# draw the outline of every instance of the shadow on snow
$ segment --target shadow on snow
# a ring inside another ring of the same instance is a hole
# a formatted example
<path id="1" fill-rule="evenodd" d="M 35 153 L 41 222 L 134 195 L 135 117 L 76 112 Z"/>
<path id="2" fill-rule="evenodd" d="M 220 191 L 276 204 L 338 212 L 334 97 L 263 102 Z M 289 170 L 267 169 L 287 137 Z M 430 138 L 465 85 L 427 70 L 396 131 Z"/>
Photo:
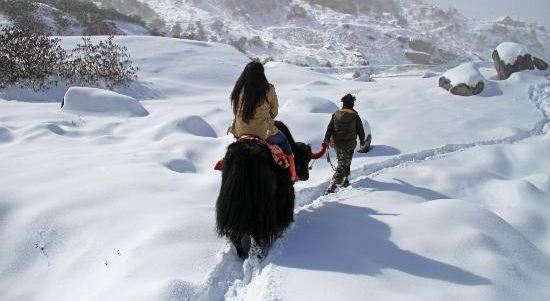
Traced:
<path id="1" fill-rule="evenodd" d="M 391 269 L 419 277 L 439 280 L 464 285 L 490 285 L 490 280 L 449 264 L 422 256 L 400 248 L 389 239 L 391 231 L 388 225 L 372 217 L 376 215 L 383 215 L 371 209 L 347 205 L 339 203 L 328 203 L 314 211 L 304 211 L 299 214 L 295 226 L 287 233 L 285 245 L 280 254 L 274 255 L 273 264 L 294 268 L 376 276 L 382 274 L 383 270 Z M 416 235 L 424 235 L 422 232 Z"/>
<path id="2" fill-rule="evenodd" d="M 440 199 L 449 199 L 450 197 L 437 192 L 430 189 L 416 186 L 399 179 L 393 178 L 394 183 L 377 181 L 371 178 L 365 178 L 353 183 L 352 186 L 356 188 L 364 188 L 368 189 L 372 191 L 394 191 L 410 195 L 419 197 L 429 201 Z"/>

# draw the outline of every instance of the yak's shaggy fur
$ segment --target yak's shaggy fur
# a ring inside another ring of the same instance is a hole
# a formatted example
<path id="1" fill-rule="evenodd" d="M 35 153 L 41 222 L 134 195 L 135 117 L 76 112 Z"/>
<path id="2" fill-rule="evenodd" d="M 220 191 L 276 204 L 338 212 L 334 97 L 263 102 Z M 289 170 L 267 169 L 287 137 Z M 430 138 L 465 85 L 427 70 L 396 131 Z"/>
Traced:
<path id="1" fill-rule="evenodd" d="M 258 141 L 236 141 L 228 147 L 224 162 L 222 174 L 222 183 L 216 206 L 216 215 L 217 231 L 219 235 L 227 237 L 235 244 L 238 254 L 242 258 L 247 258 L 250 245 L 247 242 L 250 236 L 265 252 L 271 245 L 293 221 L 293 213 L 295 197 L 293 184 L 288 170 L 282 169 L 275 164 L 269 149 Z M 288 129 L 283 123 L 277 122 L 277 126 L 287 137 L 294 151 L 297 173 L 301 180 L 307 180 L 309 176 L 308 165 L 310 161 L 305 144 L 295 142 Z"/>

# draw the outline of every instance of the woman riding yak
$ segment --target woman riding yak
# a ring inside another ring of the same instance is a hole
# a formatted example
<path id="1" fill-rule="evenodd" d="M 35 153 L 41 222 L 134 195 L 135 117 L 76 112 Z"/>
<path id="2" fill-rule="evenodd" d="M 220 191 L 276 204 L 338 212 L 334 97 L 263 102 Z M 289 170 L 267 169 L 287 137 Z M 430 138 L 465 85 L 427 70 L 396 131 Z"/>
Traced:
<path id="1" fill-rule="evenodd" d="M 293 221 L 293 214 L 295 197 L 293 183 L 298 180 L 306 181 L 309 177 L 309 160 L 320 158 L 325 152 L 313 153 L 310 146 L 300 142 L 295 142 L 288 128 L 281 122 L 274 120 L 278 112 L 278 101 L 274 87 L 267 81 L 262 63 L 251 62 L 246 67 L 237 81 L 231 95 L 232 108 L 235 118 L 229 130 L 238 140 L 228 146 L 225 157 L 216 167 L 222 171 L 222 181 L 219 195 L 216 204 L 216 226 L 218 235 L 230 238 L 240 258 L 247 259 L 253 240 L 262 252 L 259 256 L 265 256 L 271 245 Z M 276 144 L 282 149 L 284 155 L 274 151 L 272 144 Z"/>
<path id="2" fill-rule="evenodd" d="M 263 64 L 253 61 L 246 66 L 240 77 L 237 81 L 231 95 L 231 99 L 233 111 L 235 118 L 233 123 L 229 130 L 235 137 L 240 137 L 244 135 L 251 135 L 267 141 L 269 143 L 278 145 L 286 155 L 290 165 L 289 169 L 292 181 L 298 181 L 295 168 L 294 155 L 286 135 L 279 130 L 275 125 L 274 120 L 278 113 L 278 99 L 273 85 L 269 83 L 265 75 Z"/>

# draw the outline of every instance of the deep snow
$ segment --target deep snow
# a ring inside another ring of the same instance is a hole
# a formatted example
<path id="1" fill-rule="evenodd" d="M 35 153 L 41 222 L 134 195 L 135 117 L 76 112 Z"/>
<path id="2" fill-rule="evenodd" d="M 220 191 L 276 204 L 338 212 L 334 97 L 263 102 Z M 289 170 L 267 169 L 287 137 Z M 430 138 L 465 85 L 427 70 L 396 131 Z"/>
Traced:
<path id="1" fill-rule="evenodd" d="M 504 81 L 493 81 L 495 69 L 480 68 L 490 88 L 482 94 L 465 99 L 437 87 L 437 78 L 404 77 L 381 78 L 374 82 L 349 81 L 283 63 L 266 64 L 267 77 L 275 86 L 281 102 L 280 119 L 288 124 L 296 139 L 319 147 L 332 111 L 341 104 L 337 100 L 350 91 L 358 96 L 357 110 L 370 124 L 375 148 L 367 154 L 356 154 L 352 167 L 352 187 L 327 197 L 321 196 L 332 171 L 325 160 L 315 162 L 310 181 L 297 184 L 296 221 L 263 262 L 238 260 L 234 251 L 214 234 L 214 207 L 221 176 L 211 168 L 233 139 L 225 133 L 232 119 L 228 96 L 235 81 L 248 59 L 229 45 L 149 37 L 123 37 L 116 40 L 127 47 L 140 70 L 140 83 L 116 92 L 138 99 L 150 115 L 134 118 L 112 114 L 75 114 L 63 112 L 58 105 L 66 90 L 60 87 L 44 96 L 16 89 L 0 94 L 0 219 L 0 300 L 364 300 L 367 295 L 370 300 L 547 300 L 550 296 L 550 238 L 548 233 L 550 206 L 550 136 L 549 132 L 550 82 L 539 72 L 521 72 Z M 70 48 L 79 38 L 63 38 L 63 43 Z"/>

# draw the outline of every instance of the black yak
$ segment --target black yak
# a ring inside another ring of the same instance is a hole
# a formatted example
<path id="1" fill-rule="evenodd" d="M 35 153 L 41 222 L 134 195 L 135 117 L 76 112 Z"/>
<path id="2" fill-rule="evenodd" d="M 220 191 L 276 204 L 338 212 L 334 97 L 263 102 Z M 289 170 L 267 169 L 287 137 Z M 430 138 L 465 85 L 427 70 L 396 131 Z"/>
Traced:
<path id="1" fill-rule="evenodd" d="M 217 233 L 228 238 L 235 245 L 238 255 L 243 259 L 247 258 L 251 244 L 252 237 L 265 255 L 272 244 L 293 221 L 293 214 L 295 197 L 293 184 L 288 170 L 280 167 L 276 164 L 268 147 L 259 141 L 251 140 L 243 140 L 233 143 L 228 147 L 223 164 L 221 189 L 216 204 L 216 219 Z M 276 126 L 286 135 L 293 150 L 295 157 L 296 172 L 301 181 L 309 180 L 309 162 L 322 156 L 324 151 L 316 154 L 312 153 L 310 146 L 300 142 L 295 142 L 288 128 L 281 122 L 275 122 Z"/>

